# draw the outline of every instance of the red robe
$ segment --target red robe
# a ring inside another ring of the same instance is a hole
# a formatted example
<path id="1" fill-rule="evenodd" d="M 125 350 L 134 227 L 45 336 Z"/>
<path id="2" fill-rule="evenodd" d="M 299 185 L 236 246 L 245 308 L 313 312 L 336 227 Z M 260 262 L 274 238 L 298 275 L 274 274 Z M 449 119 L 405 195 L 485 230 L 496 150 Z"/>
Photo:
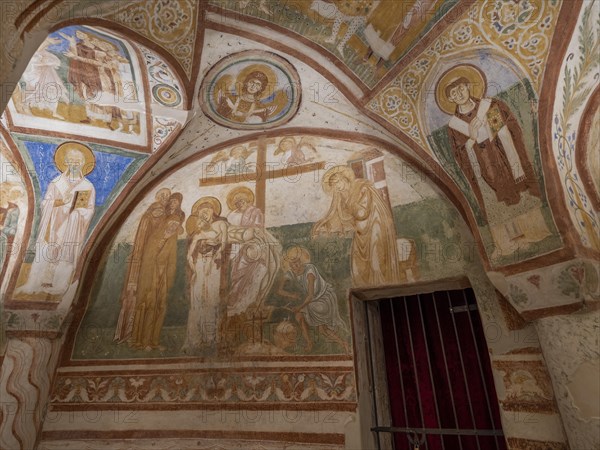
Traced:
<path id="1" fill-rule="evenodd" d="M 532 195 L 540 196 L 539 189 L 533 168 L 527 156 L 522 131 L 515 117 L 506 104 L 496 99 L 492 99 L 487 115 L 488 124 L 493 133 L 493 138 L 473 143 L 473 151 L 477 160 L 483 180 L 493 189 L 499 202 L 503 202 L 507 205 L 513 205 L 520 202 L 520 193 L 529 190 Z M 450 126 L 448 130 L 450 142 L 456 161 L 469 182 L 480 205 L 485 210 L 482 193 L 480 187 L 481 180 L 479 180 L 468 156 L 468 152 L 466 147 L 469 137 Z M 507 149 L 498 133 L 502 127 L 507 127 L 524 174 L 522 178 L 517 181 L 513 175 L 514 171 L 507 155 Z M 479 109 L 480 101 L 472 98 L 476 105 L 468 114 L 463 114 L 456 110 L 455 116 L 468 124 L 476 117 Z"/>

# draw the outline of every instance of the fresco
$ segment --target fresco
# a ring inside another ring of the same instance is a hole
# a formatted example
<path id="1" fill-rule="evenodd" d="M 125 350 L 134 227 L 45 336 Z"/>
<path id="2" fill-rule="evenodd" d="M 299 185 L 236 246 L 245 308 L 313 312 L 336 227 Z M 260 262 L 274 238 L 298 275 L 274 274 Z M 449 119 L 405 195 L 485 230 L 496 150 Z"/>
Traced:
<path id="1" fill-rule="evenodd" d="M 79 261 L 79 256 L 90 233 L 107 208 L 144 160 L 144 157 L 97 145 L 88 145 L 78 142 L 36 138 L 23 136 L 15 140 L 21 151 L 33 181 L 36 203 L 32 232 L 27 253 L 21 268 L 14 295 L 15 300 L 39 300 L 58 301 L 72 285 L 72 278 Z"/>
<path id="2" fill-rule="evenodd" d="M 114 4 L 114 8 L 108 9 L 105 18 L 133 30 L 164 48 L 180 64 L 188 78 L 191 79 L 193 69 L 194 53 L 196 49 L 198 8 L 200 4 L 193 0 L 140 0 L 130 2 Z"/>
<path id="3" fill-rule="evenodd" d="M 576 162 L 579 157 L 583 159 L 580 147 L 586 144 L 578 126 L 581 120 L 587 103 L 598 88 L 598 73 L 600 66 L 597 56 L 597 50 L 600 45 L 600 31 L 597 20 L 600 7 L 598 2 L 586 2 L 580 13 L 577 26 L 567 50 L 570 57 L 563 61 L 555 95 L 557 100 L 554 104 L 553 119 L 553 151 L 558 164 L 565 200 L 571 220 L 584 245 L 595 250 L 600 250 L 600 223 L 597 207 L 586 191 L 586 170 L 581 171 Z M 598 152 L 589 151 L 595 161 L 587 166 L 591 169 L 597 168 Z M 598 128 L 597 123 L 591 130 Z"/>
<path id="4" fill-rule="evenodd" d="M 440 198 L 425 177 L 412 172 L 408 176 L 405 163 L 380 148 L 354 143 L 301 135 L 258 140 L 220 150 L 178 170 L 159 183 L 130 214 L 109 249 L 105 265 L 101 267 L 71 355 L 74 360 L 104 357 L 108 359 L 162 357 L 201 357 L 208 361 L 225 358 L 337 355 L 348 356 L 351 350 L 348 293 L 349 288 L 389 285 L 455 274 L 463 267 L 459 256 L 454 266 L 445 263 L 439 243 L 466 244 L 457 213 Z M 290 165 L 288 153 L 299 148 L 308 156 L 302 164 Z"/>
<path id="5" fill-rule="evenodd" d="M 61 174 L 50 182 L 40 206 L 41 216 L 36 242 L 36 253 L 26 282 L 19 290 L 26 294 L 41 292 L 47 292 L 51 294 L 61 294 L 65 292 L 75 270 L 83 241 L 94 212 L 95 202 L 95 186 L 85 177 L 95 168 L 95 159 L 91 149 L 82 144 L 69 142 L 59 146 L 54 155 L 55 164 Z"/>
<path id="6" fill-rule="evenodd" d="M 594 151 L 600 141 L 600 131 L 597 126 L 592 125 L 589 135 L 583 145 L 586 147 L 586 158 L 584 164 L 584 169 L 589 173 L 588 178 L 591 180 L 594 192 L 596 197 L 600 198 L 600 159 Z M 590 118 L 587 119 L 593 124 L 600 124 L 600 108 L 596 107 L 595 111 L 593 111 Z"/>
<path id="7" fill-rule="evenodd" d="M 113 140 L 128 144 L 147 145 L 146 105 L 138 58 L 135 51 L 130 45 L 104 31 L 81 26 L 70 26 L 52 33 L 47 37 L 29 63 L 9 103 L 8 109 L 13 125 L 10 129 L 36 130 Z"/>
<path id="8" fill-rule="evenodd" d="M 431 89 L 425 115 L 430 133 L 428 139 L 434 153 L 468 198 L 475 213 L 488 257 L 493 266 L 510 264 L 559 248 L 561 244 L 545 195 L 539 150 L 535 96 L 527 79 L 522 79 L 515 67 L 483 53 L 477 58 L 457 58 L 439 65 L 430 79 Z"/>
<path id="9" fill-rule="evenodd" d="M 363 178 L 358 179 L 350 166 L 335 166 L 325 173 L 322 184 L 325 192 L 332 196 L 332 202 L 327 215 L 316 223 L 312 231 L 312 235 L 327 234 L 343 234 L 349 232 L 353 234 L 351 252 L 351 269 L 353 284 L 358 287 L 395 284 L 400 281 L 399 264 L 396 241 L 396 235 L 389 200 L 378 192 L 373 182 Z"/>
<path id="10" fill-rule="evenodd" d="M 188 119 L 185 102 L 185 91 L 182 86 L 182 82 L 170 66 L 155 52 L 141 45 L 135 44 L 142 56 L 148 76 L 148 84 L 147 88 L 150 94 L 152 116 L 153 120 L 152 127 L 153 134 L 152 141 L 152 151 L 155 152 L 168 142 L 169 138 L 183 127 Z"/>
<path id="11" fill-rule="evenodd" d="M 180 109 L 183 107 L 181 82 L 168 65 L 155 53 L 145 47 L 138 45 L 139 48 L 144 58 L 144 61 L 148 70 L 150 90 L 152 93 L 152 101 L 167 107 Z"/>
<path id="12" fill-rule="evenodd" d="M 374 87 L 397 62 L 437 23 L 457 4 L 458 0 L 410 0 L 406 1 L 372 0 L 317 0 L 297 2 L 269 1 L 256 2 L 227 0 L 212 0 L 211 4 L 242 14 L 260 18 L 277 24 L 302 35 L 332 53 L 347 65 L 351 71 L 369 87 Z"/>
<path id="13" fill-rule="evenodd" d="M 301 90 L 299 78 L 295 69 L 284 59 L 270 52 L 254 51 L 245 51 L 225 58 L 212 67 L 204 79 L 199 95 L 200 103 L 205 114 L 217 123 L 231 128 L 242 129 L 271 128 L 288 122 L 298 110 Z"/>
<path id="14" fill-rule="evenodd" d="M 19 253 L 22 248 L 22 243 L 28 209 L 27 196 L 27 191 L 24 181 L 11 156 L 4 140 L 0 137 L 0 300 L 3 301 L 8 282 L 16 265 Z"/>
<path id="15" fill-rule="evenodd" d="M 510 60 L 529 81 L 534 92 L 540 93 L 546 62 L 550 54 L 550 46 L 561 7 L 561 1 L 529 0 L 516 3 L 491 0 L 475 1 L 452 12 L 457 15 L 444 32 L 428 43 L 419 56 L 406 65 L 367 105 L 369 109 L 409 136 L 427 152 L 435 157 L 428 144 L 425 120 L 422 105 L 428 101 L 434 87 L 427 84 L 429 79 L 440 64 L 450 60 L 457 64 L 464 62 L 464 58 L 475 58 L 474 64 L 479 65 L 485 61 L 485 55 L 492 54 L 501 59 Z M 463 60 L 456 55 L 464 55 Z"/>

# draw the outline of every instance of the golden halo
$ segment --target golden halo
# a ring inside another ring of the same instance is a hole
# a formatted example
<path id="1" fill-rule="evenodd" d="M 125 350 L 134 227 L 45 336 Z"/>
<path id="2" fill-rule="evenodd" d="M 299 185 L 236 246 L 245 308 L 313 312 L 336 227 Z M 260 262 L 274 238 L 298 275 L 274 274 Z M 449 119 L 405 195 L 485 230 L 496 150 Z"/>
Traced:
<path id="1" fill-rule="evenodd" d="M 255 196 L 251 189 L 242 186 L 232 189 L 227 195 L 226 202 L 229 209 L 232 211 L 236 210 L 235 203 L 236 197 L 241 196 L 245 197 L 246 201 L 250 204 L 254 204 Z"/>
<path id="2" fill-rule="evenodd" d="M 278 82 L 278 78 L 272 68 L 264 64 L 251 64 L 243 69 L 239 72 L 236 78 L 236 89 L 240 89 L 243 87 L 243 83 L 245 79 L 250 73 L 255 71 L 259 71 L 265 74 L 268 80 L 268 84 L 262 93 L 260 98 L 263 98 L 267 96 L 272 94 Z M 238 93 L 238 96 L 242 94 L 241 89 Z"/>
<path id="3" fill-rule="evenodd" d="M 456 108 L 456 104 L 450 101 L 447 97 L 445 91 L 447 86 L 456 80 L 462 77 L 466 78 L 469 82 L 471 95 L 473 98 L 480 99 L 484 96 L 487 86 L 485 76 L 481 70 L 475 66 L 468 64 L 463 64 L 451 68 L 444 73 L 437 82 L 435 90 L 436 96 L 436 102 L 441 110 L 449 115 L 453 115 Z"/>
<path id="4" fill-rule="evenodd" d="M 216 216 L 218 216 L 221 214 L 222 208 L 220 201 L 216 198 L 211 196 L 207 196 L 201 198 L 195 202 L 192 208 L 192 215 L 197 216 L 199 208 L 204 203 L 208 203 L 213 210 Z"/>
<path id="5" fill-rule="evenodd" d="M 355 175 L 353 171 L 350 167 L 341 165 L 340 166 L 336 166 L 328 170 L 324 175 L 322 183 L 323 189 L 326 193 L 331 194 L 332 188 L 330 184 L 331 177 L 335 175 L 340 175 L 347 179 L 347 180 L 351 182 L 355 180 Z"/>
<path id="6" fill-rule="evenodd" d="M 91 149 L 85 145 L 77 142 L 65 142 L 57 147 L 54 156 L 54 161 L 56 166 L 61 173 L 64 173 L 67 169 L 65 161 L 66 153 L 70 150 L 79 150 L 83 155 L 85 160 L 82 172 L 84 176 L 88 174 L 94 170 L 96 161 L 95 162 L 95 157 Z"/>

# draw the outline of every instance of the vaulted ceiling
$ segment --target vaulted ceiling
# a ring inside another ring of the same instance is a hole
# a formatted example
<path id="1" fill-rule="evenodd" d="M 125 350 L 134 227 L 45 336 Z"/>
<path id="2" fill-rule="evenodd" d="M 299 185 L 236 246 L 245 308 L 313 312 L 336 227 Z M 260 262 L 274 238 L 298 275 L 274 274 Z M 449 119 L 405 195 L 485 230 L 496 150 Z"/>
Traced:
<path id="1" fill-rule="evenodd" d="M 236 402 L 250 402 L 252 409 L 294 407 L 316 410 L 355 411 L 357 396 L 349 327 L 321 336 L 314 348 L 274 280 L 289 267 L 289 249 L 298 250 L 333 287 L 342 323 L 352 323 L 347 299 L 351 291 L 365 300 L 389 294 L 392 287 L 468 277 L 477 292 L 482 320 L 507 326 L 582 307 L 582 298 L 598 296 L 596 261 L 600 252 L 597 144 L 599 48 L 598 2 L 549 0 L 161 0 L 73 2 L 56 0 L 2 2 L 0 78 L 2 82 L 0 133 L 1 221 L 11 214 L 19 222 L 10 238 L 10 252 L 0 258 L 0 292 L 8 336 L 53 338 L 60 344 L 40 352 L 60 368 L 51 398 L 55 408 L 121 407 L 132 402 L 151 411 L 168 410 L 175 398 L 193 408 L 236 408 Z M 266 306 L 251 318 L 251 336 L 234 337 L 237 347 L 222 355 L 187 348 L 194 282 L 188 250 L 201 205 L 212 204 L 218 217 L 238 220 L 235 195 L 240 193 L 264 215 L 256 224 L 261 260 L 274 263 L 268 276 L 256 271 Z M 168 308 L 161 343 L 126 345 L 121 318 L 127 314 L 127 285 L 135 270 L 136 243 L 146 230 L 148 217 L 164 195 L 180 206 L 178 261 Z M 351 192 L 359 210 L 368 194 L 383 199 L 382 210 L 369 206 L 373 221 L 361 229 L 345 210 L 337 191 Z M 71 267 L 57 265 L 40 247 L 53 232 L 71 237 Z M 48 193 L 75 172 L 85 185 L 84 193 L 57 203 Z M 387 233 L 401 272 L 377 278 L 389 264 L 374 243 Z M 52 210 L 70 203 L 81 215 L 77 227 L 64 231 Z M 65 286 L 36 281 L 49 267 L 65 277 Z M 211 373 L 229 358 L 234 362 L 216 386 Z M 147 391 L 140 373 L 155 383 Z M 499 310 L 497 292 L 508 299 Z M 255 337 L 255 321 L 260 321 L 260 339 Z M 181 378 L 171 375 L 183 366 Z M 258 372 L 248 377 L 251 364 Z"/>

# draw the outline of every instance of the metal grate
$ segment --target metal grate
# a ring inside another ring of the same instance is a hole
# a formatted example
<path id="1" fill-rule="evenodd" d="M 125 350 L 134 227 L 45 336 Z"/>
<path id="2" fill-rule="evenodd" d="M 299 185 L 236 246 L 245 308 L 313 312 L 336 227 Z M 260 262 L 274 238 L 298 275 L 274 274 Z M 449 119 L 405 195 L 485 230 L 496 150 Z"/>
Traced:
<path id="1" fill-rule="evenodd" d="M 473 291 L 466 289 L 382 300 L 378 301 L 379 315 L 375 319 L 369 312 L 365 301 L 368 334 L 372 337 L 375 330 L 381 330 L 381 340 L 371 338 L 369 350 L 371 379 L 386 366 L 388 397 L 385 402 L 373 392 L 373 402 L 376 406 L 375 425 L 371 430 L 376 433 L 379 449 L 391 447 L 395 450 L 505 450 L 506 446 L 501 427 L 498 405 L 487 347 Z M 383 341 L 383 352 L 373 346 Z"/>

